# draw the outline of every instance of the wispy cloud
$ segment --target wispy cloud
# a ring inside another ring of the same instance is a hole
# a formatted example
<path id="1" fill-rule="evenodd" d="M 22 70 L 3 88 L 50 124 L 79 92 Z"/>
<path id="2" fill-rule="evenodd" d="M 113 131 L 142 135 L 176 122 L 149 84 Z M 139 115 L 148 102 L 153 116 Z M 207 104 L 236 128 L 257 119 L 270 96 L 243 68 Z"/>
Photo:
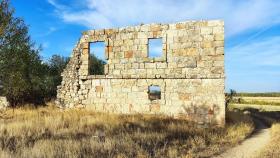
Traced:
<path id="1" fill-rule="evenodd" d="M 217 0 L 176 0 L 172 1 L 158 0 L 100 0 L 99 1 L 93 0 L 86 0 L 83 7 L 80 9 L 70 9 L 74 7 L 69 4 L 65 5 L 58 3 L 54 0 L 48 0 L 58 11 L 58 16 L 67 22 L 83 25 L 89 28 L 104 28 L 129 25 L 133 24 L 157 22 L 172 22 L 184 20 L 203 19 L 224 19 L 226 24 L 226 32 L 228 36 L 232 36 L 250 29 L 256 29 L 270 25 L 278 24 L 280 21 L 280 1 L 268 0 L 252 0 L 248 1 L 234 0 L 227 0 L 223 1 Z"/>
<path id="2" fill-rule="evenodd" d="M 226 87 L 236 89 L 240 91 L 250 91 L 254 92 L 259 91 L 280 91 L 280 83 L 279 85 L 280 71 L 280 36 L 273 36 L 266 38 L 258 38 L 258 39 L 237 47 L 230 48 L 226 50 L 226 70 L 227 82 Z"/>
<path id="3" fill-rule="evenodd" d="M 53 5 L 54 6 L 58 9 L 60 10 L 64 10 L 68 8 L 66 6 L 61 4 L 57 2 L 55 1 L 57 0 L 47 0 L 49 4 Z"/>
<path id="4" fill-rule="evenodd" d="M 239 45 L 238 47 L 228 48 L 230 49 L 226 50 L 227 61 L 235 65 L 250 65 L 251 67 L 270 66 L 279 66 L 280 68 L 280 36 L 272 36 L 274 37 L 262 38 L 255 40 L 243 45 Z"/>
<path id="5" fill-rule="evenodd" d="M 49 35 L 58 30 L 56 27 L 50 26 L 52 27 L 50 27 L 44 32 L 40 34 L 35 35 L 35 37 L 44 37 Z"/>

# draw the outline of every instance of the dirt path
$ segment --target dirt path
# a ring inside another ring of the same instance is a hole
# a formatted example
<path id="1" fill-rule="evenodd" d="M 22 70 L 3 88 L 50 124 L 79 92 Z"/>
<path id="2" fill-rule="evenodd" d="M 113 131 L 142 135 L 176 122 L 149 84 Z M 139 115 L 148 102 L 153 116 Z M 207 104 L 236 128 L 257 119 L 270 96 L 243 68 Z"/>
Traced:
<path id="1" fill-rule="evenodd" d="M 268 143 L 269 143 L 270 135 L 269 129 L 267 125 L 260 119 L 258 118 L 254 118 L 254 119 L 256 126 L 256 130 L 253 135 L 244 141 L 239 145 L 235 147 L 230 149 L 215 158 L 252 158 L 256 156 L 257 156 L 258 152 Z"/>

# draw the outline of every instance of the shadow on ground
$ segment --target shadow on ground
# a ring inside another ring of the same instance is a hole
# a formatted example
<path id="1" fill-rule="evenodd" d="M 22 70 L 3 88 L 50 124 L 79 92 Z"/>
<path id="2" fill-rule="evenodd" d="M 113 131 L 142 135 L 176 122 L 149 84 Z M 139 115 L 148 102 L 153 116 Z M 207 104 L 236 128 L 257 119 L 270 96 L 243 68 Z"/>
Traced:
<path id="1" fill-rule="evenodd" d="M 280 120 L 280 111 L 276 111 L 270 112 L 272 111 L 261 111 L 258 109 L 250 108 L 246 108 L 242 110 L 236 109 L 233 110 L 238 111 L 245 113 L 243 114 L 251 115 L 253 119 L 256 129 L 263 129 L 270 128 L 273 123 L 275 122 L 279 122 Z"/>

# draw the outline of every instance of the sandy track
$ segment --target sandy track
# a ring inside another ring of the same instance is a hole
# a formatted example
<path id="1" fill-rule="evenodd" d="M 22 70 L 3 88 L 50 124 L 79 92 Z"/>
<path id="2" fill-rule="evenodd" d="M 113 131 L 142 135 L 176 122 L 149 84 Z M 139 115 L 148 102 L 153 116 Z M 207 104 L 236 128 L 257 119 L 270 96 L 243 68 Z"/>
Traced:
<path id="1" fill-rule="evenodd" d="M 261 149 L 265 147 L 265 145 L 269 143 L 270 137 L 270 130 L 263 122 L 263 121 L 257 118 L 254 118 L 254 120 L 256 124 L 256 130 L 253 135 L 244 141 L 239 145 L 235 147 L 230 149 L 218 156 L 215 157 L 217 158 L 252 158 L 256 156 Z"/>

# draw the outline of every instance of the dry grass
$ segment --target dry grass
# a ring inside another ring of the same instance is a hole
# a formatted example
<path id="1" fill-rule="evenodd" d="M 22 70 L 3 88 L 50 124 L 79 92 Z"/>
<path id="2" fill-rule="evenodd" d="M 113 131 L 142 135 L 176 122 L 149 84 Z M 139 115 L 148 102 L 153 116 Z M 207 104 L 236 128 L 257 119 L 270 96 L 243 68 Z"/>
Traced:
<path id="1" fill-rule="evenodd" d="M 257 100 L 258 101 L 271 102 L 275 102 L 280 103 L 280 97 L 240 97 L 246 101 L 253 101 Z M 236 98 L 241 98 L 239 97 L 233 97 Z"/>
<path id="2" fill-rule="evenodd" d="M 268 146 L 262 151 L 261 152 L 260 156 L 258 157 L 261 158 L 275 158 L 279 157 L 280 153 L 280 123 L 275 123 L 272 125 L 271 132 L 271 140 Z"/>
<path id="3" fill-rule="evenodd" d="M 214 127 L 203 129 L 194 127 L 193 123 L 164 116 L 142 115 L 109 115 L 80 109 L 63 111 L 51 106 L 40 108 L 20 108 L 14 110 L 10 109 L 4 112 L 0 112 L 0 157 L 27 157 L 42 157 L 46 158 L 51 157 L 186 157 L 207 157 L 218 153 L 240 142 L 252 132 L 253 126 L 251 119 L 240 114 L 231 112 L 228 119 L 229 123 L 226 128 L 220 128 Z M 232 118 L 240 118 L 237 120 Z"/>
<path id="4" fill-rule="evenodd" d="M 247 104 L 264 105 L 269 105 L 280 106 L 280 97 L 233 97 L 235 98 L 231 101 L 234 103 L 241 104 Z"/>

